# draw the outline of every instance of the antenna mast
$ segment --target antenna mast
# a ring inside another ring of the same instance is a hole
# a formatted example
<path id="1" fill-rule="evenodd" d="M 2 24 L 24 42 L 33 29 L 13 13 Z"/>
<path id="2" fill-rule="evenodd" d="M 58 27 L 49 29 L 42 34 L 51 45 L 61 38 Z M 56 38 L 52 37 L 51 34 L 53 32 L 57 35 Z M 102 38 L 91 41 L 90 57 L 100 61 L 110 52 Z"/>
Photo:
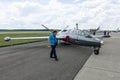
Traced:
<path id="1" fill-rule="evenodd" d="M 78 31 L 78 23 L 76 23 L 76 28 Z"/>

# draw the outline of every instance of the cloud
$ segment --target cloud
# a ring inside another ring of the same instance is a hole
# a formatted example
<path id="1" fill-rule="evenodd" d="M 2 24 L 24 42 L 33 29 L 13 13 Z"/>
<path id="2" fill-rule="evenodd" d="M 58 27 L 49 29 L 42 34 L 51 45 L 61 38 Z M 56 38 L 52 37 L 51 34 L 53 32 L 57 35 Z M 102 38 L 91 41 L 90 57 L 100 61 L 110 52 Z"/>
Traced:
<path id="1" fill-rule="evenodd" d="M 69 25 L 71 28 L 75 27 L 75 24 L 78 23 L 81 29 L 82 28 L 89 28 L 98 27 L 99 25 L 106 26 L 111 26 L 114 28 L 119 27 L 120 23 L 120 10 L 119 12 L 120 6 L 120 0 L 83 0 L 74 0 L 74 1 L 70 3 L 64 2 L 60 0 L 52 0 L 44 2 L 41 2 L 41 0 L 29 1 L 31 0 L 22 1 L 14 0 L 9 3 L 9 1 L 5 0 L 4 2 L 0 1 L 0 22 L 0 29 L 21 29 L 19 28 L 26 29 L 38 29 L 42 28 L 41 24 L 44 24 L 50 28 L 61 28 L 67 26 L 65 25 Z"/>

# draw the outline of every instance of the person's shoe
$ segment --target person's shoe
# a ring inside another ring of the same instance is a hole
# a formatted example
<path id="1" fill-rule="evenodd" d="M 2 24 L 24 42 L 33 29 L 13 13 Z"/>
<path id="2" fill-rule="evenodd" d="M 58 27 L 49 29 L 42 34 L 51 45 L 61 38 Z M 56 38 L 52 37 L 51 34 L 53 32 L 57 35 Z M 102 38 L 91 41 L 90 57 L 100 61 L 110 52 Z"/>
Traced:
<path id="1" fill-rule="evenodd" d="M 58 58 L 55 58 L 56 61 L 58 61 Z"/>
<path id="2" fill-rule="evenodd" d="M 49 57 L 52 58 L 56 58 L 54 57 Z"/>

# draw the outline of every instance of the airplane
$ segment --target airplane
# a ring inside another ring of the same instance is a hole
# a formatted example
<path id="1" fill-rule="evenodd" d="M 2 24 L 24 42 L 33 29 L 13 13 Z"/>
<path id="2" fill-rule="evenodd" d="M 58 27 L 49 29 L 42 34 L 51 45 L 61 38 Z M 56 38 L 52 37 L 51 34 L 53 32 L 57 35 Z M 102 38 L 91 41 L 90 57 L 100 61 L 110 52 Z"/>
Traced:
<path id="1" fill-rule="evenodd" d="M 98 34 L 100 30 L 100 27 L 102 26 L 99 26 L 96 28 L 85 29 L 81 29 L 87 31 L 91 34 L 100 39 L 103 39 L 104 37 L 104 35 L 103 34 L 99 34 L 98 36 Z M 100 32 L 103 33 L 103 32 L 104 31 Z"/>
<path id="2" fill-rule="evenodd" d="M 59 40 L 61 40 L 65 42 L 66 43 L 78 45 L 82 46 L 93 47 L 94 49 L 94 54 L 97 55 L 99 54 L 100 49 L 103 44 L 103 41 L 93 35 L 89 33 L 89 31 L 77 29 L 78 28 L 74 29 L 67 29 L 65 28 L 63 29 L 57 33 L 56 38 Z M 4 39 L 5 41 L 16 40 L 23 40 L 38 39 L 47 39 L 50 37 L 48 36 L 45 36 L 41 37 L 5 37 Z M 44 27 L 48 30 L 50 29 L 46 27 L 47 26 L 41 25 Z"/>
<path id="3" fill-rule="evenodd" d="M 95 29 L 91 29 L 89 30 L 91 34 L 92 33 L 94 35 L 96 35 L 96 32 L 100 29 L 100 25 L 99 27 Z"/>
<path id="4" fill-rule="evenodd" d="M 84 29 L 82 30 L 87 30 L 88 31 L 92 34 L 96 36 L 98 38 L 110 38 L 111 37 L 110 33 L 113 32 L 119 32 L 120 31 L 119 28 L 114 29 L 106 28 L 108 29 L 103 28 L 102 29 L 100 25 L 99 27 L 98 27 L 95 29 L 90 29 L 92 28 L 88 29 Z"/>
<path id="5" fill-rule="evenodd" d="M 111 37 L 110 33 L 113 32 L 119 32 L 119 28 L 113 29 L 107 29 L 101 28 L 97 31 L 96 32 L 97 37 L 99 35 L 103 35 L 100 37 L 105 38 L 110 38 Z"/>
<path id="6" fill-rule="evenodd" d="M 84 30 L 89 31 L 91 34 L 96 35 L 96 33 L 100 28 L 101 26 L 96 27 L 98 28 L 93 28 L 85 29 L 81 29 Z"/>

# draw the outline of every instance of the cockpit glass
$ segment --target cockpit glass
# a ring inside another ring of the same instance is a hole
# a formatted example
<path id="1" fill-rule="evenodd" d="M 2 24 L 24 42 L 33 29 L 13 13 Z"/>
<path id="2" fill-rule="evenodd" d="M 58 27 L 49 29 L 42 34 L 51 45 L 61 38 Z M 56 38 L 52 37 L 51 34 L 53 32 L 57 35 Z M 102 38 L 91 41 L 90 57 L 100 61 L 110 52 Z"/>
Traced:
<path id="1" fill-rule="evenodd" d="M 87 31 L 83 31 L 85 36 L 89 35 L 89 32 Z"/>
<path id="2" fill-rule="evenodd" d="M 87 38 L 92 38 L 92 37 L 88 31 L 84 31 L 84 36 L 89 37 Z"/>

